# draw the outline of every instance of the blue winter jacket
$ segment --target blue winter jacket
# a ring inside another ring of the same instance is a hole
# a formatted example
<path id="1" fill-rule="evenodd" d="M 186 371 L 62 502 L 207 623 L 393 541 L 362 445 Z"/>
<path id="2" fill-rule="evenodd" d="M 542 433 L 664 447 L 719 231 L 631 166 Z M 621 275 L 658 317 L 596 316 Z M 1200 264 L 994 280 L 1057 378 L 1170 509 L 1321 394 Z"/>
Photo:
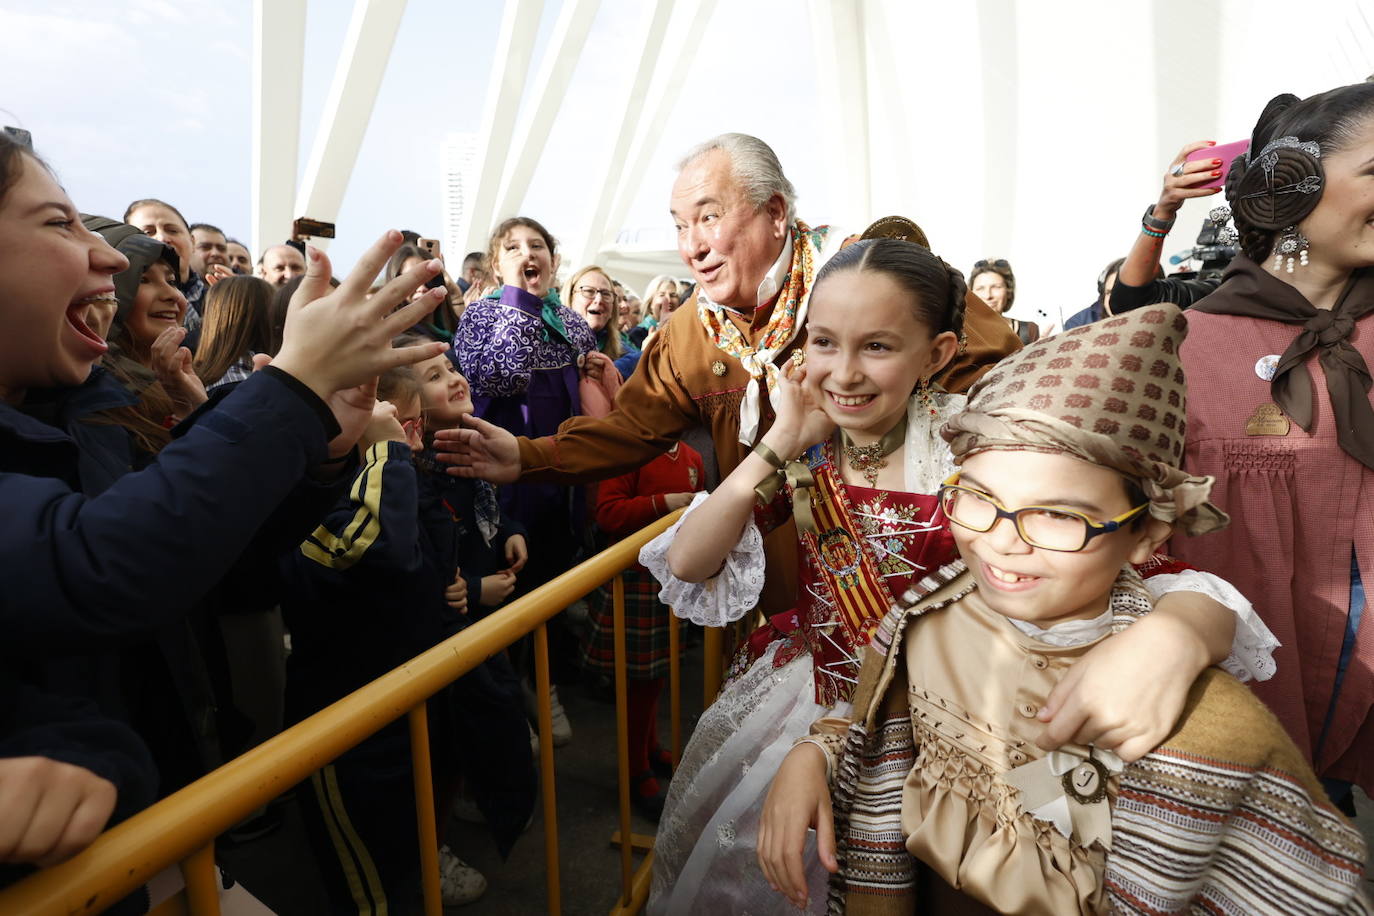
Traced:
<path id="1" fill-rule="evenodd" d="M 177 619 L 215 587 L 260 533 L 273 531 L 272 519 L 299 501 L 306 470 L 327 458 L 327 441 L 338 429 L 326 407 L 310 390 L 286 374 L 269 369 L 250 377 L 210 409 L 201 411 L 148 468 L 111 479 L 97 495 L 82 491 L 83 444 L 76 439 L 96 435 L 88 430 L 73 435 L 8 405 L 0 403 L 0 506 L 6 521 L 0 529 L 0 630 L 5 633 L 5 650 L 20 653 L 71 651 L 108 646 L 108 641 L 136 638 Z"/>

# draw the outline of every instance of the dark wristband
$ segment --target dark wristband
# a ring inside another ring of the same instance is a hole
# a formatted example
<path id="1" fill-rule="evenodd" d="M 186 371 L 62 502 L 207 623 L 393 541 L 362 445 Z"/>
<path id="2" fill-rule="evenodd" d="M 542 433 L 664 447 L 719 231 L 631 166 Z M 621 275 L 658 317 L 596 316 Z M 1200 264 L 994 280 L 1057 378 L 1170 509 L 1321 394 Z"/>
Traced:
<path id="1" fill-rule="evenodd" d="M 1175 222 L 1175 219 L 1164 220 L 1157 218 L 1153 215 L 1155 205 L 1151 204 L 1145 212 L 1142 218 L 1142 226 L 1154 231 L 1154 233 L 1162 233 L 1167 234 L 1172 228 Z"/>

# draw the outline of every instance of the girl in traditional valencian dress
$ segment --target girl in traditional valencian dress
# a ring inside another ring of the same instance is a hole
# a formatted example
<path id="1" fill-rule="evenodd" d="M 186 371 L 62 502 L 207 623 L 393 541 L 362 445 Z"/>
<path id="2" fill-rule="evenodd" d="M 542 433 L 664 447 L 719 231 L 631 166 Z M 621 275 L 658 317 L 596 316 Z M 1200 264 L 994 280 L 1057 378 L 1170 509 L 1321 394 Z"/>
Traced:
<path id="1" fill-rule="evenodd" d="M 681 616 L 715 627 L 743 617 L 756 602 L 763 580 L 762 530 L 794 515 L 801 535 L 801 590 L 795 610 L 774 618 L 748 640 L 718 701 L 702 715 L 672 783 L 656 842 L 650 913 L 795 912 L 771 889 L 755 862 L 758 817 L 769 782 L 791 745 L 819 716 L 848 710 L 858 673 L 858 654 L 896 598 L 953 558 L 953 544 L 935 494 L 954 467 L 937 429 L 962 406 L 965 398 L 931 389 L 928 382 L 957 352 L 966 288 L 961 276 L 922 246 L 891 238 L 857 242 L 837 254 L 820 273 L 812 296 L 802 366 L 794 355 L 772 397 L 778 418 L 749 457 L 708 497 L 700 494 L 681 523 L 646 547 L 640 558 L 663 584 L 662 599 Z M 1172 728 L 1188 686 L 1206 665 L 1221 660 L 1236 641 L 1227 665 L 1239 675 L 1268 676 L 1272 640 L 1241 596 L 1219 579 L 1175 566 L 1156 564 L 1149 582 L 1154 593 L 1176 592 L 1126 638 L 1091 654 L 1044 704 L 1045 741 L 1098 740 L 1126 755 L 1143 753 Z M 820 899 L 827 875 L 810 856 L 812 900 Z"/>
<path id="2" fill-rule="evenodd" d="M 1177 352 L 1189 325 L 1174 305 L 1159 305 L 1067 332 L 1008 358 L 970 390 L 968 405 L 941 428 L 960 467 L 942 486 L 940 502 L 961 556 L 901 597 L 864 648 L 851 711 L 817 720 L 777 770 L 759 822 L 759 863 L 769 881 L 799 906 L 808 903 L 801 853 L 808 828 L 815 826 L 819 858 L 833 874 L 826 913 L 836 916 L 1149 914 L 1368 914 L 1362 837 L 1333 806 L 1301 753 L 1260 700 L 1234 678 L 1214 668 L 1196 677 L 1177 725 L 1141 755 L 1105 736 L 1077 740 L 1047 753 L 1037 742 L 1036 710 L 1091 652 L 1126 638 L 1154 617 L 1153 601 L 1136 570 L 1173 532 L 1199 536 L 1225 527 L 1230 519 L 1207 500 L 1215 480 L 1183 470 L 1186 387 Z"/>

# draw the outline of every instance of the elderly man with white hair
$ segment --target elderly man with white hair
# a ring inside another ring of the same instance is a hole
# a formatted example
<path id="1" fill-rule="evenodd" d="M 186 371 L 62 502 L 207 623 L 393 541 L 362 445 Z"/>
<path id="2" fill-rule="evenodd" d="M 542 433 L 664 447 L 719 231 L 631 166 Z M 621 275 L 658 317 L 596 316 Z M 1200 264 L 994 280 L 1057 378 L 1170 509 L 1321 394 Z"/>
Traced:
<path id="1" fill-rule="evenodd" d="M 800 343 L 812 281 L 822 265 L 845 241 L 844 234 L 824 226 L 810 227 L 795 217 L 795 191 L 771 148 L 756 137 L 730 132 L 701 143 L 682 159 L 670 199 L 680 255 L 696 282 L 696 291 L 647 344 L 638 370 L 620 387 L 615 410 L 603 419 L 576 417 L 561 425 L 556 436 L 522 439 L 475 418 L 468 429 L 437 433 L 457 474 L 505 483 L 518 479 L 572 484 L 602 480 L 635 469 L 672 447 L 687 431 L 702 425 L 710 432 L 722 478 L 741 462 L 773 419 L 767 395 L 783 359 Z M 969 295 L 965 326 L 967 346 L 937 382 L 959 392 L 1019 344 L 1001 319 L 976 297 Z M 758 607 L 768 614 L 788 610 L 796 599 L 795 532 L 788 524 L 768 537 L 770 572 Z"/>

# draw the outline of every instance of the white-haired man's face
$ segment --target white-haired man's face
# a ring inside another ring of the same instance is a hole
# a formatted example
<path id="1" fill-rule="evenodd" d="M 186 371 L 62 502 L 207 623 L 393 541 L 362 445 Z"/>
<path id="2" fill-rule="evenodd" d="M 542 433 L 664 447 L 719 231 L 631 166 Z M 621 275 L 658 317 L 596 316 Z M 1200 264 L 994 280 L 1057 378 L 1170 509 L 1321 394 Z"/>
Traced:
<path id="1" fill-rule="evenodd" d="M 785 204 L 780 194 L 755 209 L 736 179 L 726 152 L 713 150 L 688 164 L 680 173 L 672 189 L 670 208 L 676 226 L 679 253 L 699 286 L 713 302 L 742 312 L 754 309 L 758 287 L 784 247 L 787 230 Z"/>

